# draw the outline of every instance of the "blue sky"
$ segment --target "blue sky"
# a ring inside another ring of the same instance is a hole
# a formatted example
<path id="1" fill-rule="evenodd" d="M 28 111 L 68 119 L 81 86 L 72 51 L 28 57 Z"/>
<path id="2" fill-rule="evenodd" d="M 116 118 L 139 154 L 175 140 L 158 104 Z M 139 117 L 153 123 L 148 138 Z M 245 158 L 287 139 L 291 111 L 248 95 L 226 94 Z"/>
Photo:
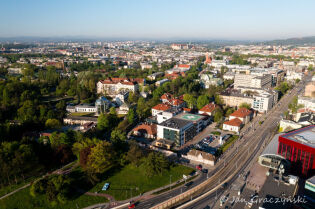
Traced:
<path id="1" fill-rule="evenodd" d="M 33 36 L 47 37 L 76 36 L 111 38 L 140 38 L 167 39 L 171 38 L 194 39 L 227 39 L 250 40 L 261 40 L 281 38 L 311 36 L 315 34 L 315 0 L 309 0 L 0 0 L 0 37 Z"/>

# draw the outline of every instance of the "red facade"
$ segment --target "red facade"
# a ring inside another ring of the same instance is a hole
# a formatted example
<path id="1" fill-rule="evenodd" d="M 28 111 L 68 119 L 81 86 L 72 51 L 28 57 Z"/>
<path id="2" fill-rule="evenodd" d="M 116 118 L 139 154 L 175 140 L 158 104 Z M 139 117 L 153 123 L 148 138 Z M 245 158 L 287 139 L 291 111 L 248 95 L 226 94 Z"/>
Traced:
<path id="1" fill-rule="evenodd" d="M 278 154 L 284 157 L 290 161 L 294 170 L 306 176 L 307 175 L 311 175 L 314 173 L 315 169 L 315 148 L 312 147 L 302 143 L 289 139 L 290 136 L 297 134 L 306 130 L 312 129 L 315 128 L 315 125 L 313 125 L 279 136 L 278 153 Z"/>

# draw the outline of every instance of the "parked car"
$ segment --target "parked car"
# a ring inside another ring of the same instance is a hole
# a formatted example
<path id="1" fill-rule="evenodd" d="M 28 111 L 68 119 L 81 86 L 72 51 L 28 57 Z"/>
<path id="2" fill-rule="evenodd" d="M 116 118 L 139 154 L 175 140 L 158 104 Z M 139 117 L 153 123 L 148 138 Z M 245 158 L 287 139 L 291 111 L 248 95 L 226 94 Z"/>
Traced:
<path id="1" fill-rule="evenodd" d="M 110 184 L 109 183 L 105 183 L 102 189 L 104 191 L 105 191 L 109 188 Z"/>
<path id="2" fill-rule="evenodd" d="M 202 165 L 197 165 L 196 168 L 197 169 L 201 171 L 202 169 Z"/>

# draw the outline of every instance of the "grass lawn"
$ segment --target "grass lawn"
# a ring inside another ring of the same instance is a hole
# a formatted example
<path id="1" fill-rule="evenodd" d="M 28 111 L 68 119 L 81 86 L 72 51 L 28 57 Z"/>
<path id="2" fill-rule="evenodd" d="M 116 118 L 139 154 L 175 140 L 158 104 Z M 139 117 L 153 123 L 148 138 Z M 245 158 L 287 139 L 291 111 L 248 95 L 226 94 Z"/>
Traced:
<path id="1" fill-rule="evenodd" d="M 60 204 L 53 206 L 48 202 L 45 195 L 40 195 L 35 197 L 35 198 L 30 195 L 29 192 L 29 188 L 26 188 L 14 194 L 13 195 L 2 200 L 0 200 L 0 208 L 3 209 L 36 209 L 66 209 L 83 208 L 94 204 L 106 202 L 109 201 L 104 197 L 98 197 L 83 195 L 76 197 L 72 200 L 69 201 L 64 204 Z"/>
<path id="2" fill-rule="evenodd" d="M 222 150 L 222 154 L 223 153 L 238 139 L 238 136 L 236 135 L 234 135 L 228 139 L 222 146 L 220 149 Z"/>
<path id="3" fill-rule="evenodd" d="M 85 113 L 77 112 L 73 112 L 75 113 L 71 113 L 70 116 L 94 116 L 95 113 L 87 113 L 83 112 Z"/>
<path id="4" fill-rule="evenodd" d="M 183 174 L 187 175 L 191 173 L 194 169 L 180 165 L 176 165 L 162 175 L 158 175 L 151 177 L 153 178 L 148 178 L 145 174 L 144 168 L 142 166 L 138 167 L 138 168 L 132 165 L 127 165 L 119 171 L 112 176 L 110 176 L 106 179 L 91 189 L 90 192 L 96 192 L 106 193 L 113 196 L 117 200 L 122 200 L 127 199 L 133 196 L 136 196 L 140 194 L 166 185 L 170 183 L 170 174 L 173 182 L 177 181 L 182 178 Z M 110 183 L 110 188 L 106 191 L 101 191 L 102 187 L 106 182 Z"/>

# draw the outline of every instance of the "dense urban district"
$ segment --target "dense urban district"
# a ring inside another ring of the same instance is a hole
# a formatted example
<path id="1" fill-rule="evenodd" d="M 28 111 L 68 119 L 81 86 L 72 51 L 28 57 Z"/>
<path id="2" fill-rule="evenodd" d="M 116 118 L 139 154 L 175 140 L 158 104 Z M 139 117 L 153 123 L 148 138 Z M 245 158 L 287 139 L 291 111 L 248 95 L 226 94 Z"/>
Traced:
<path id="1" fill-rule="evenodd" d="M 0 208 L 56 208 L 60 209 L 81 208 L 269 208 L 312 208 L 315 204 L 315 89 L 315 48 L 307 45 L 234 45 L 214 48 L 202 43 L 176 43 L 140 41 L 105 42 L 63 42 L 3 43 L 0 52 Z M 258 201 L 257 197 L 287 200 L 275 205 L 265 201 Z M 237 202 L 234 197 L 245 200 Z M 293 201 L 292 197 L 298 199 L 304 201 Z"/>

